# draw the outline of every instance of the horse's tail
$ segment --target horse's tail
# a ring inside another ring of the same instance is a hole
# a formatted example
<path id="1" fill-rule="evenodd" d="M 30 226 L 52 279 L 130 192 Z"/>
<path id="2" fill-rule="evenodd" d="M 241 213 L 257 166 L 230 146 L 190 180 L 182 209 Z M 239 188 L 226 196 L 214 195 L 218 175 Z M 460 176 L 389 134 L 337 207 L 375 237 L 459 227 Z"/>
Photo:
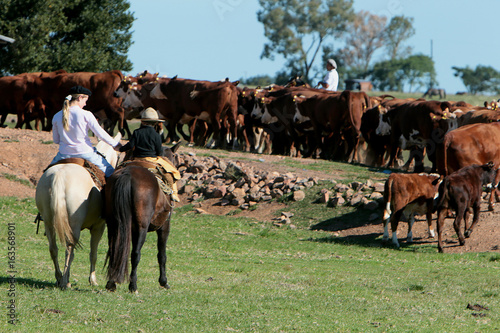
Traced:
<path id="1" fill-rule="evenodd" d="M 50 207 L 53 213 L 53 226 L 58 237 L 63 244 L 77 245 L 71 226 L 70 227 L 66 198 L 66 190 L 65 173 L 61 172 L 56 172 L 54 176 L 52 184 L 52 190 L 50 203 Z"/>
<path id="2" fill-rule="evenodd" d="M 106 220 L 108 231 L 108 244 L 109 246 L 106 260 L 108 264 L 107 273 L 108 280 L 113 281 L 118 283 L 122 283 L 128 275 L 128 259 L 130 250 L 132 217 L 133 198 L 131 184 L 131 177 L 130 173 L 124 170 L 115 180 L 113 189 L 106 189 L 106 192 L 110 191 L 110 193 L 106 193 L 106 198 L 110 200 L 107 204 L 110 210 Z"/>

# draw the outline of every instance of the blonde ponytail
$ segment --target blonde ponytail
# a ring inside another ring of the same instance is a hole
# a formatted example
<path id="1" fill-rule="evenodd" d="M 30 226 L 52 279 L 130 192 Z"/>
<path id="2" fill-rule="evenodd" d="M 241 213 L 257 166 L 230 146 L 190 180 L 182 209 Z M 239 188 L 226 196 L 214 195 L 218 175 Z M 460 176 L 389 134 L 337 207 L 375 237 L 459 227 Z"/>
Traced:
<path id="1" fill-rule="evenodd" d="M 73 101 L 77 101 L 78 99 L 82 94 L 74 94 L 72 95 L 68 95 L 65 99 L 63 105 L 62 112 L 63 110 L 63 116 L 62 121 L 63 127 L 65 131 L 69 131 L 70 127 L 69 126 L 69 117 L 70 113 L 69 110 L 71 105 Z"/>
<path id="2" fill-rule="evenodd" d="M 66 99 L 65 100 L 63 104 L 63 117 L 62 119 L 63 127 L 65 131 L 69 131 L 69 117 L 70 111 L 69 113 L 70 104 L 70 100 Z"/>

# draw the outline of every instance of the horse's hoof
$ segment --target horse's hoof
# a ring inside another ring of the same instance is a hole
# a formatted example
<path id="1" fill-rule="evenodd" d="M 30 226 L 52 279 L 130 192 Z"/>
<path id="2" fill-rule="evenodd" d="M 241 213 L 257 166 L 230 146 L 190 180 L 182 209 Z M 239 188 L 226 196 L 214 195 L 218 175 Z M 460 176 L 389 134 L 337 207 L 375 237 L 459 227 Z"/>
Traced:
<path id="1" fill-rule="evenodd" d="M 116 290 L 116 284 L 114 282 L 108 281 L 106 285 L 106 290 L 110 291 L 111 292 L 117 291 Z"/>
<path id="2" fill-rule="evenodd" d="M 132 284 L 130 284 L 129 287 L 129 292 L 132 293 L 138 293 L 137 288 L 137 286 Z"/>

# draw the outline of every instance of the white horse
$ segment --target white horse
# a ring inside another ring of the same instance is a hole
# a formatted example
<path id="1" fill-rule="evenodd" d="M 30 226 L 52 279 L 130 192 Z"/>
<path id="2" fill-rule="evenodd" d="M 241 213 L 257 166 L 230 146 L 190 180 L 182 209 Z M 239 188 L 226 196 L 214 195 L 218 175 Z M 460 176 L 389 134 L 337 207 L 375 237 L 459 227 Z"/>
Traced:
<path id="1" fill-rule="evenodd" d="M 55 267 L 55 275 L 58 287 L 62 289 L 71 287 L 69 280 L 70 268 L 74 255 L 74 248 L 79 244 L 80 232 L 84 229 L 89 229 L 91 234 L 90 247 L 90 270 L 89 281 L 91 285 L 97 285 L 95 270 L 98 244 L 105 229 L 105 220 L 101 218 L 101 212 L 102 204 L 101 193 L 96 187 L 88 171 L 82 166 L 75 164 L 59 164 L 50 168 L 41 176 L 36 189 L 36 205 L 45 223 L 45 232 L 49 242 L 49 251 Z M 119 156 L 114 149 L 103 141 L 97 144 L 96 149 L 105 156 L 106 160 L 115 168 Z M 58 249 L 56 236 L 66 246 L 66 253 L 64 269 L 61 273 L 58 260 Z M 114 137 L 118 142 L 121 138 L 121 133 Z"/>

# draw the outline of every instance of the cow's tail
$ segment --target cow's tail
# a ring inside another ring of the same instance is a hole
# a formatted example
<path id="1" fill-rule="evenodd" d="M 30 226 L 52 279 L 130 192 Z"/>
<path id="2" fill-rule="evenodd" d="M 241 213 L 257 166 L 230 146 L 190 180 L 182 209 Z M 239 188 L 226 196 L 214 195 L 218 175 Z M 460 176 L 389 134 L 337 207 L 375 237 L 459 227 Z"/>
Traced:
<path id="1" fill-rule="evenodd" d="M 448 135 L 445 135 L 440 143 L 437 144 L 436 149 L 436 158 L 437 172 L 442 175 L 446 176 L 449 174 L 448 170 L 448 166 L 447 155 L 450 143 L 451 140 L 450 140 Z"/>
<path id="2" fill-rule="evenodd" d="M 77 245 L 72 229 L 70 225 L 66 197 L 66 189 L 65 172 L 55 172 L 52 184 L 52 189 L 50 205 L 53 215 L 53 227 L 59 239 L 64 245 L 68 244 L 73 246 Z"/>
<path id="3" fill-rule="evenodd" d="M 116 179 L 113 188 L 106 188 L 107 195 L 106 200 L 112 201 L 106 203 L 108 211 L 107 217 L 108 239 L 108 251 L 106 261 L 108 265 L 107 270 L 107 276 L 109 281 L 113 281 L 117 283 L 122 283 L 128 275 L 128 261 L 130 249 L 131 237 L 131 231 L 133 208 L 133 197 L 130 173 L 124 170 Z"/>
<path id="4" fill-rule="evenodd" d="M 446 176 L 441 183 L 439 185 L 438 192 L 438 196 L 436 200 L 435 208 L 442 207 L 444 203 L 449 201 L 449 181 Z"/>
<path id="5" fill-rule="evenodd" d="M 385 183 L 384 190 L 384 203 L 385 203 L 383 215 L 383 220 L 385 221 L 389 219 L 392 213 L 391 209 L 392 193 L 391 188 L 392 190 L 393 178 L 389 177 Z"/>

